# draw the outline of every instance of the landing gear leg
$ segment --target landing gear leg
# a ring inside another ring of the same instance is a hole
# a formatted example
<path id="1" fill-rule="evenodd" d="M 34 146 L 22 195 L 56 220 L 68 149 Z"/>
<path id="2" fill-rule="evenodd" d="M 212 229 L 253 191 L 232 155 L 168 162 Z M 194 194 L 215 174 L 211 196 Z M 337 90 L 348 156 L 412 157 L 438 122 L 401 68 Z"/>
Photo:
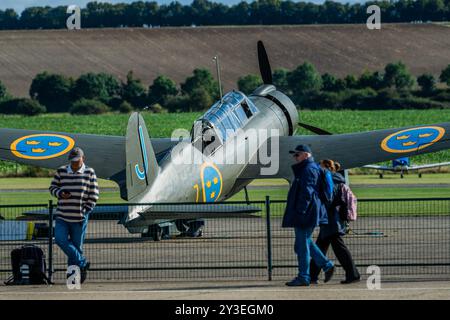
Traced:
<path id="1" fill-rule="evenodd" d="M 145 238 L 151 238 L 155 241 L 161 241 L 163 233 L 163 229 L 160 226 L 156 225 L 152 225 L 148 227 L 148 231 L 146 233 L 142 233 L 142 237 Z"/>

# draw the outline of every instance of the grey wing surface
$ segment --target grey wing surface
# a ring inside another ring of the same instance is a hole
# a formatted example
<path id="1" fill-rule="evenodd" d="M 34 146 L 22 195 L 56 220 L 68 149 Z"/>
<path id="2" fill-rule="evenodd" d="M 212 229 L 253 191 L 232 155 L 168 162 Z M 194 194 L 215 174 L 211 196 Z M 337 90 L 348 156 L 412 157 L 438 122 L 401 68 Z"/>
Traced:
<path id="1" fill-rule="evenodd" d="M 275 144 L 273 161 L 278 164 L 278 170 L 274 173 L 262 174 L 261 169 L 274 164 L 264 165 L 257 159 L 252 160 L 254 164 L 248 164 L 239 177 L 241 179 L 284 178 L 291 181 L 292 175 L 291 166 L 295 163 L 289 151 L 294 149 L 298 144 L 306 144 L 310 146 L 316 161 L 323 159 L 332 159 L 339 162 L 343 169 L 348 169 L 399 158 L 400 156 L 407 157 L 450 149 L 450 122 L 438 124 L 371 131 L 365 132 L 334 135 L 308 136 L 280 136 L 278 142 L 270 141 L 264 147 L 268 147 L 270 151 L 273 143 Z"/>
<path id="2" fill-rule="evenodd" d="M 408 167 L 409 170 L 415 170 L 431 168 L 447 166 L 450 165 L 450 162 L 444 162 L 442 163 L 437 163 L 421 165 L 413 166 Z"/>

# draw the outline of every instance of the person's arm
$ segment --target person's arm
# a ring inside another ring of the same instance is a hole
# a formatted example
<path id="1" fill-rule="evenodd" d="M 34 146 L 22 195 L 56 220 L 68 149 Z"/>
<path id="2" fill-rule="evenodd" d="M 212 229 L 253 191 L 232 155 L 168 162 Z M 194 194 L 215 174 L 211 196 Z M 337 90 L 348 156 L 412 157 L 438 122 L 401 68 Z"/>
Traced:
<path id="1" fill-rule="evenodd" d="M 316 187 L 318 179 L 318 172 L 312 168 L 308 168 L 302 178 L 304 178 L 299 182 L 300 188 L 298 195 L 296 208 L 299 214 L 305 214 L 310 205 L 313 200 L 313 195 L 316 191 Z"/>
<path id="2" fill-rule="evenodd" d="M 90 177 L 89 185 L 88 190 L 88 199 L 85 205 L 86 212 L 89 211 L 93 210 L 99 197 L 99 192 L 97 178 L 95 172 L 93 171 Z"/>
<path id="3" fill-rule="evenodd" d="M 60 198 L 61 189 L 60 176 L 58 172 L 57 170 L 52 181 L 50 185 L 49 190 L 52 196 L 57 197 L 55 198 Z"/>

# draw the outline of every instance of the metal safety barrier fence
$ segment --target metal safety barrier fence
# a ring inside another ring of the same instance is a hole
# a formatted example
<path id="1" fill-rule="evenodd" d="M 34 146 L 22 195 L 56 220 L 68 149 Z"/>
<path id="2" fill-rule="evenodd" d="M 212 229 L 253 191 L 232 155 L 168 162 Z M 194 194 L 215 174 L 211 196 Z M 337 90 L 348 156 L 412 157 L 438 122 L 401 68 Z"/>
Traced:
<path id="1" fill-rule="evenodd" d="M 294 250 L 294 231 L 280 227 L 286 201 L 271 201 L 268 197 L 265 201 L 194 204 L 167 203 L 155 204 L 99 204 L 90 216 L 83 250 L 91 265 L 88 275 L 89 281 L 176 280 L 197 280 L 289 279 L 296 275 L 297 262 Z M 349 224 L 348 234 L 344 238 L 363 277 L 368 266 L 375 265 L 380 266 L 383 279 L 450 279 L 450 198 L 425 198 L 421 199 L 358 199 L 358 219 Z M 67 258 L 52 238 L 55 206 L 51 202 L 45 205 L 0 206 L 0 269 L 0 279 L 5 280 L 11 273 L 10 251 L 25 244 L 35 244 L 42 248 L 46 255 L 49 274 L 56 282 L 66 280 Z M 151 206 L 153 212 L 158 212 L 158 219 L 153 220 L 150 212 L 138 221 L 138 225 L 145 227 L 142 232 L 132 233 L 122 224 L 128 211 L 134 209 L 140 211 Z M 202 207 L 202 212 L 209 212 L 204 219 L 181 220 L 171 214 L 164 218 L 164 213 L 177 211 L 181 213 L 192 212 L 193 205 Z M 328 255 L 338 265 L 336 277 L 343 279 L 343 271 L 330 248 Z M 155 241 L 155 230 L 151 227 L 156 222 L 161 241 Z M 189 234 L 184 228 L 194 227 L 200 232 Z M 243 208 L 251 208 L 251 213 L 245 215 L 241 212 Z M 213 217 L 213 212 L 222 217 Z"/>

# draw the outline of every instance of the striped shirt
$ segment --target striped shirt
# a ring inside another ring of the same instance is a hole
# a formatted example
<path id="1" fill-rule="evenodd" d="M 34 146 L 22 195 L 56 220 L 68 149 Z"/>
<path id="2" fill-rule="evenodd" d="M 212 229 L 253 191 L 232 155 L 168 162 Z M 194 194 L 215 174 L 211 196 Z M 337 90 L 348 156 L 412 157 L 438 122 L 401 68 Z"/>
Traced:
<path id="1" fill-rule="evenodd" d="M 99 192 L 96 174 L 93 168 L 83 165 L 78 171 L 74 172 L 69 165 L 58 168 L 50 185 L 49 190 L 52 195 L 58 198 L 58 204 L 56 212 L 57 217 L 68 222 L 81 222 L 84 218 L 84 213 L 93 209 L 99 197 Z M 70 192 L 71 196 L 67 199 L 62 198 L 61 195 L 62 191 Z"/>

